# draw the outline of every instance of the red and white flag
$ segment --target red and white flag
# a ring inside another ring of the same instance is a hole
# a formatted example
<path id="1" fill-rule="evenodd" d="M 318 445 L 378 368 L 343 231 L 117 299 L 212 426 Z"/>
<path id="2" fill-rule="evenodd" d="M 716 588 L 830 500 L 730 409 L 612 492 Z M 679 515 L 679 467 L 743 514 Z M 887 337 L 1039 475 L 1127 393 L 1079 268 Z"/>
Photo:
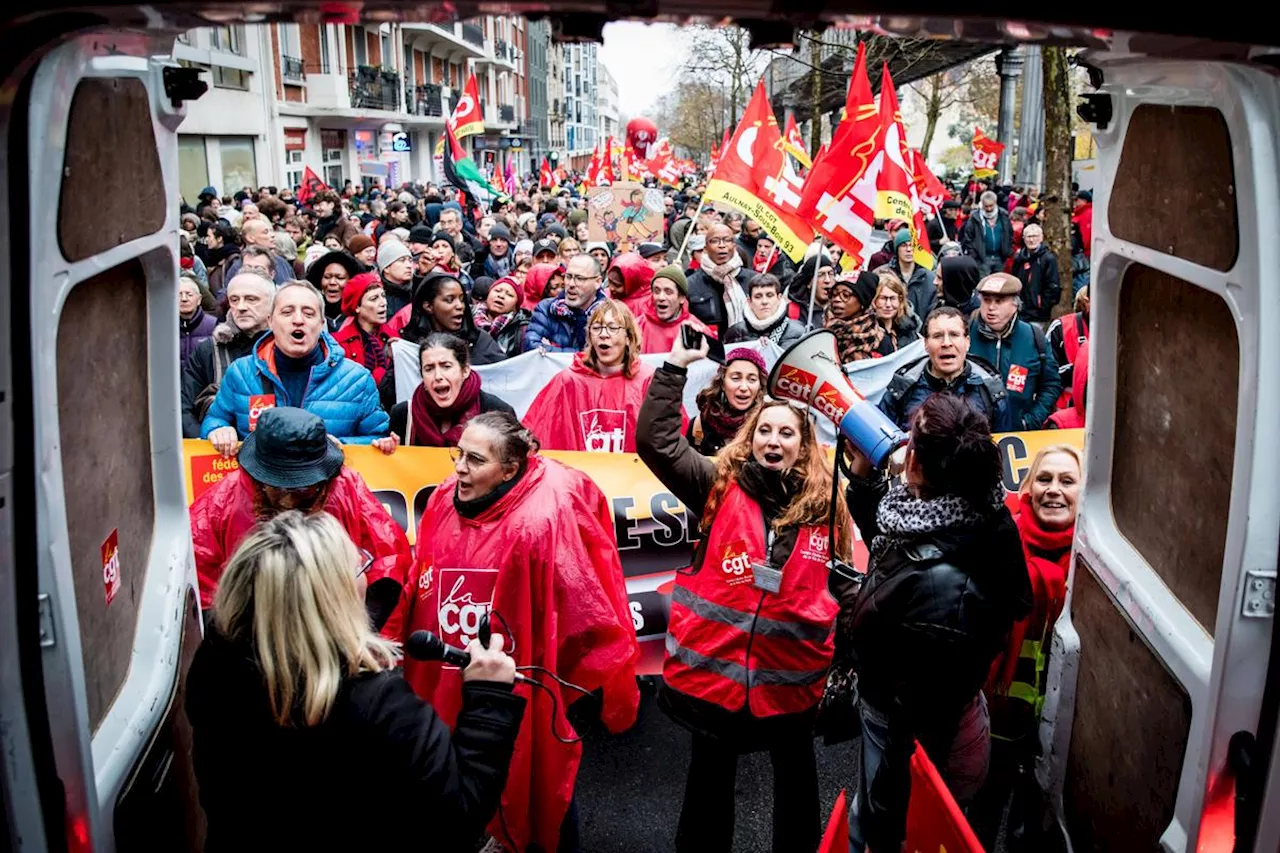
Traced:
<path id="1" fill-rule="evenodd" d="M 951 198 L 951 194 L 938 178 L 932 173 L 919 150 L 911 148 L 911 164 L 914 175 L 915 190 L 921 206 L 929 216 L 938 216 L 942 203 Z"/>
<path id="2" fill-rule="evenodd" d="M 807 169 L 812 167 L 813 162 L 805 149 L 798 127 L 792 114 L 788 113 L 783 137 L 785 150 Z"/>
<path id="3" fill-rule="evenodd" d="M 840 246 L 851 268 L 860 268 L 872 252 L 868 244 L 874 229 L 877 173 L 883 158 L 883 128 L 867 74 L 865 45 L 860 42 L 846 101 L 846 119 L 841 122 L 829 146 L 819 153 L 807 177 L 798 212 L 822 235 Z"/>
<path id="4" fill-rule="evenodd" d="M 559 185 L 547 159 L 544 158 L 539 171 L 539 183 L 540 187 L 555 188 Z"/>
<path id="5" fill-rule="evenodd" d="M 978 178 L 989 178 L 995 176 L 998 172 L 998 163 L 1005 146 L 1001 142 L 988 138 L 981 129 L 975 127 L 972 145 L 972 160 L 974 176 Z"/>

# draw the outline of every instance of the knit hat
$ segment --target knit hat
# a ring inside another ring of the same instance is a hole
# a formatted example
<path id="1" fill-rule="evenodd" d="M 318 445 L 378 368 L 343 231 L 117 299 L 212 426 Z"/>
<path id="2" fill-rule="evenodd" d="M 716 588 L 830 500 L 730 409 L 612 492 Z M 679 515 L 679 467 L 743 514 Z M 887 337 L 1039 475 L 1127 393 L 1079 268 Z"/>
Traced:
<path id="1" fill-rule="evenodd" d="M 593 241 L 586 243 L 584 249 L 585 253 L 589 253 L 598 249 L 603 251 L 607 257 L 612 257 L 612 253 L 610 250 L 607 242 L 599 241 Z"/>
<path id="2" fill-rule="evenodd" d="M 397 240 L 386 240 L 379 248 L 377 254 L 377 266 L 379 271 L 384 271 L 393 263 L 402 258 L 411 258 L 411 253 L 405 245 Z"/>
<path id="3" fill-rule="evenodd" d="M 427 225 L 419 224 L 410 229 L 409 233 L 408 242 L 422 244 L 430 244 L 432 241 L 432 231 Z"/>
<path id="4" fill-rule="evenodd" d="M 351 254 L 356 255 L 370 247 L 375 245 L 374 241 L 369 236 L 359 233 L 350 238 L 347 243 L 347 249 Z"/>
<path id="5" fill-rule="evenodd" d="M 673 282 L 682 296 L 688 297 L 688 289 L 687 280 L 684 271 L 677 265 L 672 264 L 662 268 L 654 275 L 653 279 L 665 278 Z"/>
<path id="6" fill-rule="evenodd" d="M 494 239 L 500 239 L 510 243 L 511 236 L 509 231 L 504 224 L 499 223 L 492 226 L 490 233 L 490 242 Z"/>
<path id="7" fill-rule="evenodd" d="M 912 235 L 909 228 L 903 227 L 897 230 L 893 236 L 893 247 L 895 251 L 902 245 L 912 240 Z"/>
<path id="8" fill-rule="evenodd" d="M 523 255 L 532 257 L 534 245 L 532 241 L 527 239 L 522 239 L 514 244 L 513 255 L 517 257 Z"/>
<path id="9" fill-rule="evenodd" d="M 437 230 L 427 242 L 431 245 L 441 242 L 446 242 L 455 253 L 457 252 L 457 244 L 453 237 L 447 232 L 443 230 Z"/>
<path id="10" fill-rule="evenodd" d="M 753 364 L 758 368 L 762 379 L 768 378 L 768 371 L 763 357 L 757 351 L 744 347 L 738 347 L 726 353 L 724 364 L 726 368 L 734 361 L 742 360 L 747 361 Z"/>
<path id="11" fill-rule="evenodd" d="M 869 271 L 863 271 L 852 281 L 845 280 L 837 283 L 846 285 L 850 288 L 864 310 L 869 309 L 873 302 L 879 286 L 879 279 L 878 275 Z"/>
<path id="12" fill-rule="evenodd" d="M 343 289 L 341 299 L 341 309 L 343 314 L 352 317 L 356 316 L 359 306 L 365 295 L 371 289 L 384 286 L 378 273 L 369 272 L 356 275 L 349 279 Z"/>

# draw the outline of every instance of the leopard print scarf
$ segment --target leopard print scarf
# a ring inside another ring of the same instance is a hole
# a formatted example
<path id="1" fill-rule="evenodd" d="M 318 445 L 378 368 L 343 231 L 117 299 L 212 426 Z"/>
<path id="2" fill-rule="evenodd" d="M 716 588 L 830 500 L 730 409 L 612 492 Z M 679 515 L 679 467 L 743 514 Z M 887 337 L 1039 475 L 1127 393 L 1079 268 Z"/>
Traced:
<path id="1" fill-rule="evenodd" d="M 1004 503 L 1004 488 L 998 484 L 989 497 L 987 506 L 976 506 L 965 498 L 953 495 L 927 499 L 914 496 L 902 481 L 894 481 L 879 505 L 876 520 L 881 533 L 871 543 L 869 568 L 873 569 L 881 557 L 891 549 L 928 535 L 946 530 L 950 531 L 977 527 Z"/>

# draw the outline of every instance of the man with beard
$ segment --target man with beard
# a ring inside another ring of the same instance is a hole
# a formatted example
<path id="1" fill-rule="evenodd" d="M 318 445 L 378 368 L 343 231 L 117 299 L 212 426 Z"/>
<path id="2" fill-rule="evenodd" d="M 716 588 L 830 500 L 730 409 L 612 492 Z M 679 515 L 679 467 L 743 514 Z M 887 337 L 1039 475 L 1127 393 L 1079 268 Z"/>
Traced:
<path id="1" fill-rule="evenodd" d="M 296 408 L 284 407 L 264 411 L 254 432 L 246 437 L 239 454 L 239 468 L 202 493 L 190 507 L 191 527 L 202 611 L 211 608 L 221 574 L 239 544 L 256 524 L 289 510 L 311 513 L 325 511 L 338 520 L 364 558 L 356 581 L 366 583 L 365 600 L 372 624 L 387 637 L 400 641 L 408 604 L 399 607 L 411 563 L 409 546 L 402 530 L 355 470 L 345 467 L 343 451 L 331 440 L 320 417 Z"/>
<path id="2" fill-rule="evenodd" d="M 340 346 L 324 329 L 323 299 L 313 286 L 304 281 L 290 281 L 276 291 L 273 299 L 268 331 L 254 344 L 253 351 L 230 365 L 201 427 L 201 436 L 211 441 L 217 451 L 227 457 L 235 454 L 240 440 L 252 433 L 262 412 L 276 406 L 291 406 L 311 411 L 323 418 L 328 432 L 343 442 L 369 444 L 387 450 L 389 420 L 380 403 L 377 387 L 369 371 L 345 357 Z"/>
<path id="3" fill-rule="evenodd" d="M 232 362 L 250 352 L 255 340 L 266 330 L 274 286 L 268 279 L 256 273 L 244 272 L 231 279 L 226 291 L 228 309 L 226 321 L 215 327 L 211 338 L 198 344 L 184 366 L 181 384 L 183 438 L 199 438 L 203 418 L 212 403 L 224 374 Z"/>
<path id="4" fill-rule="evenodd" d="M 724 339 L 730 326 L 743 321 L 748 310 L 746 286 L 754 273 L 744 268 L 742 259 L 737 251 L 733 231 L 727 224 L 715 223 L 707 231 L 705 247 L 699 257 L 699 268 L 688 277 L 689 308 L 692 314 L 704 323 L 717 329 L 717 336 Z"/>

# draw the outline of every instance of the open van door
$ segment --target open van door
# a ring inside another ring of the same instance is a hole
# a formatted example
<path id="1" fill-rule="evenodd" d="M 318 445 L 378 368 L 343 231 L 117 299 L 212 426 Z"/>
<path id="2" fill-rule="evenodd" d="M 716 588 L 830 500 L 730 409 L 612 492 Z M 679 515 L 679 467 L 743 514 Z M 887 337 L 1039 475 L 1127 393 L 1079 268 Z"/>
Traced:
<path id="1" fill-rule="evenodd" d="M 1272 653 L 1280 514 L 1280 274 L 1280 182 L 1277 174 L 1280 104 L 1274 71 L 1256 64 L 1149 59 L 1118 52 L 1086 55 L 1100 88 L 1087 111 L 1097 124 L 1098 184 L 1095 194 L 1087 460 L 1068 606 L 1055 631 L 1049 698 L 1044 717 L 1042 775 L 1074 850 L 1276 850 L 1280 792 L 1261 790 L 1273 755 L 1280 656 Z M 1259 809 L 1271 827 L 1257 827 Z"/>
<path id="2" fill-rule="evenodd" d="M 181 97 L 197 94 L 186 71 L 168 60 L 173 39 L 121 33 L 78 35 L 50 49 L 19 78 L 6 81 L 4 196 L 9 200 L 0 254 L 0 315 L 6 328 L 0 449 L 0 733 L 7 831 L 23 850 L 198 849 L 201 833 L 180 684 L 201 633 L 181 460 L 178 343 L 173 329 L 176 314 L 178 161 L 176 129 L 182 117 Z M 7 47 L 23 54 L 37 49 L 38 42 Z"/>

